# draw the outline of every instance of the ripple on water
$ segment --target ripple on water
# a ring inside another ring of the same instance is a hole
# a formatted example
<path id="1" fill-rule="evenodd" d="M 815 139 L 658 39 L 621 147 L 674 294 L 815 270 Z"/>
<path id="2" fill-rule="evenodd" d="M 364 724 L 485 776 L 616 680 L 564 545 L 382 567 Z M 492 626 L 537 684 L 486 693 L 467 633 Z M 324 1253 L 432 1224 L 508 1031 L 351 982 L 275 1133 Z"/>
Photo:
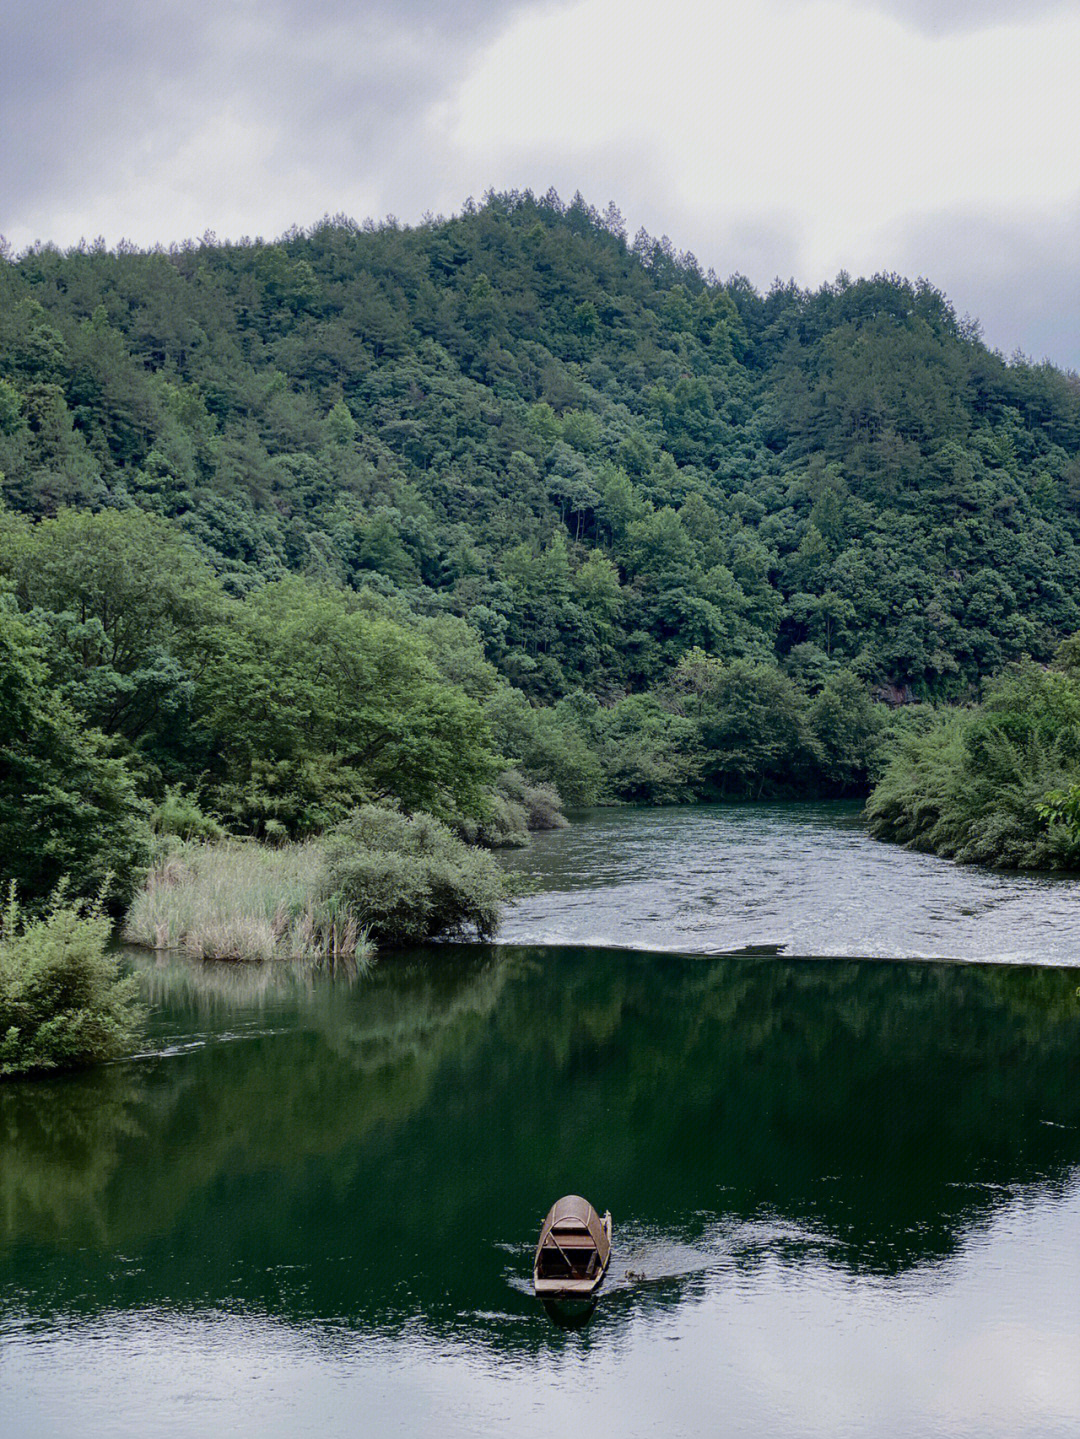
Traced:
<path id="1" fill-rule="evenodd" d="M 1058 965 L 1080 965 L 1080 889 L 1071 877 L 990 872 L 879 843 L 864 833 L 855 805 L 766 805 L 688 806 L 658 811 L 631 807 L 587 812 L 568 829 L 536 837 L 531 848 L 506 863 L 528 876 L 536 890 L 510 910 L 499 937 L 503 942 L 623 947 L 675 952 L 728 953 L 765 947 L 794 956 L 946 959 Z"/>

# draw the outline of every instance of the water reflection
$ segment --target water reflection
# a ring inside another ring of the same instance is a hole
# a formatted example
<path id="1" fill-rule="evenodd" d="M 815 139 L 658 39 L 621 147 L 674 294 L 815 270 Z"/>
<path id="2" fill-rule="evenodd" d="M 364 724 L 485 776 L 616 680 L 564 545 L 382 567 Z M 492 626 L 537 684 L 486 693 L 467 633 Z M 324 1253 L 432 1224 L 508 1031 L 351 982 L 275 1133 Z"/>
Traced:
<path id="1" fill-rule="evenodd" d="M 573 949 L 449 947 L 383 958 L 368 974 L 328 977 L 138 959 L 157 1008 L 145 1055 L 85 1076 L 0 1086 L 0 1317 L 7 1392 L 19 1395 L 18 1439 L 75 1432 L 170 1436 L 255 1428 L 272 1438 L 305 1431 L 545 1437 L 571 1425 L 628 1435 L 707 1434 L 1052 1436 L 1076 1424 L 1075 1232 L 1080 1220 L 1080 1052 L 1075 971 L 751 958 L 706 959 Z M 578 1328 L 547 1315 L 531 1292 L 530 1261 L 540 1220 L 556 1195 L 582 1190 L 615 1215 L 613 1258 L 599 1303 Z M 115 1408 L 116 1373 L 124 1372 L 123 1412 Z"/>
<path id="2" fill-rule="evenodd" d="M 947 1262 L 961 1244 L 1011 1205 L 1062 1201 L 1080 1160 L 1080 1053 L 1075 975 L 1063 970 L 726 959 L 480 947 L 395 956 L 351 983 L 317 978 L 247 990 L 233 970 L 226 1004 L 221 973 L 148 960 L 143 973 L 160 1003 L 149 1058 L 77 1078 L 0 1086 L 0 1281 L 32 1313 L 236 1306 L 289 1319 L 392 1329 L 418 1320 L 435 1332 L 480 1327 L 494 1344 L 536 1345 L 528 1267 L 534 1233 L 553 1195 L 584 1190 L 614 1212 L 616 1244 L 605 1294 L 669 1308 L 714 1279 L 756 1273 L 765 1265 L 891 1277 Z"/>
<path id="3" fill-rule="evenodd" d="M 594 1298 L 586 1302 L 545 1299 L 540 1302 L 549 1319 L 557 1328 L 568 1330 L 580 1330 L 586 1327 L 595 1316 L 598 1300 Z"/>

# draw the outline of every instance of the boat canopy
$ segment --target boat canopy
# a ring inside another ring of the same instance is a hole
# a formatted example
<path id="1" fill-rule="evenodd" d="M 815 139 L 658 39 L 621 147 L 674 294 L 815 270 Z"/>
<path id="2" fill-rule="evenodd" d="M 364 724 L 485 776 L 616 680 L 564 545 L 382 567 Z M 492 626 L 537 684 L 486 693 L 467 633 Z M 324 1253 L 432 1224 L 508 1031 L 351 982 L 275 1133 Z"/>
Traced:
<path id="1" fill-rule="evenodd" d="M 576 1195 L 567 1195 L 556 1202 L 545 1221 L 539 1242 L 541 1246 L 553 1231 L 561 1232 L 565 1229 L 586 1229 L 599 1251 L 606 1246 L 607 1237 L 604 1231 L 602 1222 L 594 1207 L 583 1197 Z"/>

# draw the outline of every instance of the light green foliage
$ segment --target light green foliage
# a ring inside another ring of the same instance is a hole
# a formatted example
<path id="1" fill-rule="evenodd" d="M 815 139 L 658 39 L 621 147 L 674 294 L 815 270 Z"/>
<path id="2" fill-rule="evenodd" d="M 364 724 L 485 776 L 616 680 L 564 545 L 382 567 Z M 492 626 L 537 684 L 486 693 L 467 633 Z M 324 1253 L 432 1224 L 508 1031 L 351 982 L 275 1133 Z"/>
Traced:
<path id="1" fill-rule="evenodd" d="M 217 819 L 203 811 L 196 797 L 186 792 L 179 786 L 173 786 L 166 789 L 164 797 L 154 810 L 151 821 L 155 834 L 161 836 L 175 836 L 183 840 L 212 840 L 225 838 L 225 831 Z"/>
<path id="2" fill-rule="evenodd" d="M 21 413 L 22 405 L 20 393 L 7 380 L 0 380 L 0 435 L 9 436 L 14 434 L 20 426 L 22 418 Z"/>
<path id="3" fill-rule="evenodd" d="M 157 950 L 179 950 L 196 959 L 256 961 L 340 958 L 368 959 L 373 951 L 364 923 L 348 908 L 335 902 L 326 892 L 323 851 L 316 842 L 273 847 L 229 839 L 222 842 L 181 844 L 154 865 L 128 910 L 122 934 L 129 942 Z"/>
<path id="4" fill-rule="evenodd" d="M 1076 846 L 1080 850 L 1080 780 L 1065 789 L 1048 791 L 1043 800 L 1037 807 L 1038 816 L 1050 826 L 1060 826 L 1066 830 Z"/>
<path id="5" fill-rule="evenodd" d="M 509 879 L 490 855 L 466 844 L 432 815 L 410 815 L 367 804 L 330 832 L 326 839 L 327 892 L 359 917 L 375 940 L 398 944 L 472 933 L 488 939 L 497 929 L 500 905 L 509 893 Z"/>
<path id="6" fill-rule="evenodd" d="M 503 773 L 499 778 L 497 790 L 510 806 L 516 806 L 522 811 L 526 830 L 530 832 L 543 832 L 566 827 L 567 822 L 562 812 L 560 795 L 552 785 L 529 783 L 517 769 L 511 769 Z"/>
<path id="7" fill-rule="evenodd" d="M 20 911 L 13 885 L 0 924 L 0 1077 L 88 1065 L 120 1057 L 130 1051 L 142 1030 L 143 1012 L 137 996 L 137 979 L 121 975 L 118 957 L 108 949 L 112 923 L 99 902 L 84 908 L 70 902 L 60 889 L 42 918 L 27 918 Z"/>
<path id="8" fill-rule="evenodd" d="M 534 744 L 522 756 L 526 771 L 551 782 L 567 805 L 579 808 L 594 804 L 602 797 L 603 767 L 598 752 L 598 725 L 585 723 L 571 701 L 564 700 L 554 707 L 536 711 Z"/>
<path id="9" fill-rule="evenodd" d="M 523 775 L 532 782 L 552 785 L 565 805 L 577 808 L 594 804 L 600 799 L 603 771 L 598 753 L 599 729 L 596 720 L 600 708 L 595 700 L 585 700 L 585 716 L 573 699 L 563 700 L 553 707 L 535 707 L 517 690 L 501 686 L 492 695 L 485 708 L 495 742 L 506 759 L 517 761 Z"/>
<path id="10" fill-rule="evenodd" d="M 487 725 L 481 706 L 460 688 L 442 680 L 421 633 L 380 615 L 369 613 L 341 593 L 293 578 L 265 586 L 234 611 L 212 636 L 213 659 L 199 680 L 196 702 L 221 765 L 214 802 L 244 827 L 261 827 L 274 818 L 295 834 L 320 828 L 364 798 L 396 797 L 408 808 L 425 808 L 448 817 L 482 814 L 488 785 L 501 767 L 489 746 Z"/>
<path id="11" fill-rule="evenodd" d="M 66 510 L 33 526 L 8 519 L 0 561 L 0 572 L 11 581 L 21 608 L 33 615 L 43 633 L 50 678 L 64 699 L 94 726 L 133 742 L 153 731 L 168 727 L 191 699 L 192 674 L 198 665 L 198 633 L 220 611 L 220 594 L 212 574 L 177 527 L 142 511 L 88 513 Z"/>
<path id="12" fill-rule="evenodd" d="M 596 416 L 589 411 L 573 410 L 563 416 L 562 427 L 562 434 L 568 444 L 583 452 L 591 452 L 597 449 L 600 443 L 600 430 Z"/>
<path id="13" fill-rule="evenodd" d="M 505 771 L 499 776 L 489 798 L 487 812 L 482 820 L 476 821 L 463 817 L 457 827 L 468 843 L 479 843 L 488 848 L 523 847 L 529 843 L 531 833 L 565 827 L 568 823 L 562 811 L 562 799 L 553 785 L 530 783 L 517 768 Z"/>
<path id="14" fill-rule="evenodd" d="M 872 834 L 960 860 L 1014 868 L 1080 868 L 1080 837 L 1069 806 L 1069 797 L 1080 783 L 1080 686 L 1072 676 L 1029 664 L 1017 666 L 989 687 L 985 701 L 975 709 L 941 716 L 928 731 L 903 739 L 866 806 Z"/>
<path id="15" fill-rule="evenodd" d="M 358 429 L 356 422 L 345 403 L 339 399 L 332 407 L 327 418 L 327 429 L 331 438 L 336 444 L 346 445 L 355 439 Z"/>

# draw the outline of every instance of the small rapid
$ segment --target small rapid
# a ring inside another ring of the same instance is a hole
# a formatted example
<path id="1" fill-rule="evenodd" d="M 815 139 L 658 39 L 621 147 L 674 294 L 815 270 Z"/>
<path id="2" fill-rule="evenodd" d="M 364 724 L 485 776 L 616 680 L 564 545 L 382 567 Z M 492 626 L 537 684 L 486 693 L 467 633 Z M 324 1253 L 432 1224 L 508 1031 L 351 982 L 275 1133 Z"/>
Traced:
<path id="1" fill-rule="evenodd" d="M 523 875 L 532 891 L 509 908 L 499 935 L 501 943 L 594 946 L 705 954 L 760 952 L 799 956 L 895 959 L 912 958 L 1067 966 L 1080 965 L 1080 886 L 1073 877 L 987 871 L 875 841 L 865 831 L 857 804 L 767 804 L 593 810 L 579 814 L 570 828 L 536 836 L 531 847 L 507 859 L 508 867 Z"/>

